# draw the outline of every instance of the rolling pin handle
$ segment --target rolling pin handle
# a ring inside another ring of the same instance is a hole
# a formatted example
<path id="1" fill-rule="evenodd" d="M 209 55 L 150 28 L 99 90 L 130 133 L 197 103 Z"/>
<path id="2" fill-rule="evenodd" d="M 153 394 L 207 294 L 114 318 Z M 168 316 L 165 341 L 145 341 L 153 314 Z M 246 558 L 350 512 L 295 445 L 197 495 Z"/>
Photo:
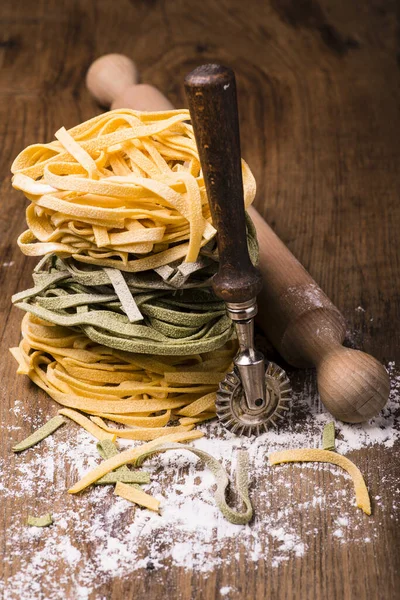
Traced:
<path id="1" fill-rule="evenodd" d="M 212 64 L 199 66 L 185 78 L 185 87 L 192 123 L 197 144 L 214 225 L 218 233 L 218 248 L 220 260 L 219 272 L 213 279 L 214 292 L 228 303 L 241 303 L 256 297 L 262 286 L 261 276 L 250 260 L 247 244 L 238 115 L 235 75 L 230 68 Z"/>
<path id="2" fill-rule="evenodd" d="M 131 86 L 138 83 L 138 72 L 135 64 L 129 57 L 119 54 L 108 54 L 100 57 L 94 61 L 88 70 L 86 77 L 86 84 L 91 94 L 97 101 L 102 106 L 108 107 L 127 89 Z"/>

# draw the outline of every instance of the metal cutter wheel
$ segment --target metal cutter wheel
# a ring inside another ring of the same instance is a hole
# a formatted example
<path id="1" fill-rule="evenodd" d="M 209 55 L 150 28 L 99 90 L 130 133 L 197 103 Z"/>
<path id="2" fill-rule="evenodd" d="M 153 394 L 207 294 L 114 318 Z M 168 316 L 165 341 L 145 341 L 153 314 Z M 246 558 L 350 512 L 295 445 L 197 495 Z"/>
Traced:
<path id="1" fill-rule="evenodd" d="M 221 382 L 217 396 L 217 415 L 222 424 L 236 434 L 250 435 L 263 433 L 270 424 L 276 425 L 277 419 L 281 419 L 291 394 L 291 387 L 285 371 L 278 366 L 265 360 L 263 354 L 254 348 L 254 318 L 257 313 L 256 297 L 262 286 L 261 275 L 251 262 L 247 245 L 244 204 L 239 129 L 235 77 L 232 70 L 219 65 L 202 65 L 185 78 L 185 87 L 214 225 L 218 231 L 219 271 L 213 278 L 213 287 L 216 294 L 226 302 L 228 313 L 235 323 L 239 344 L 239 352 L 234 361 L 234 370 Z"/>

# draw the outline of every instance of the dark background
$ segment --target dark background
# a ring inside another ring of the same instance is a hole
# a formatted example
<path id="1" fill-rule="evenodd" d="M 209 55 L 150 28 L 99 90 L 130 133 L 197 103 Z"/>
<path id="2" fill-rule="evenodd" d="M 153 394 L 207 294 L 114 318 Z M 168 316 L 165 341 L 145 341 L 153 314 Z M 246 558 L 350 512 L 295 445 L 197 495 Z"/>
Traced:
<path id="1" fill-rule="evenodd" d="M 0 154 L 1 182 L 0 243 L 1 264 L 0 333 L 2 337 L 0 375 L 4 414 L 3 423 L 8 424 L 8 399 L 26 394 L 26 381 L 14 379 L 15 365 L 7 349 L 18 342 L 21 313 L 10 309 L 10 295 L 31 285 L 32 260 L 25 258 L 16 247 L 16 236 L 25 229 L 23 196 L 10 188 L 9 167 L 16 154 L 31 142 L 50 141 L 61 124 L 70 127 L 101 112 L 85 89 L 85 73 L 92 60 L 105 53 L 119 52 L 135 59 L 143 81 L 159 87 L 177 107 L 184 105 L 183 76 L 202 62 L 219 62 L 234 67 L 238 80 L 243 154 L 259 183 L 256 206 L 347 318 L 350 342 L 384 361 L 399 359 L 400 321 L 399 317 L 400 153 L 400 27 L 397 11 L 399 3 L 391 0 L 170 0 L 113 0 L 8 0 L 0 4 Z M 227 556 L 225 568 L 204 580 L 201 575 L 171 569 L 163 581 L 149 571 L 134 581 L 118 581 L 103 591 L 107 598 L 148 597 L 153 599 L 219 597 L 215 586 L 235 584 L 245 598 L 309 599 L 324 598 L 394 599 L 399 596 L 399 537 L 387 509 L 387 521 L 376 544 L 363 548 L 348 544 L 339 551 L 316 544 L 315 555 L 292 560 L 271 571 L 243 564 L 239 574 Z M 368 473 L 369 485 L 382 495 L 386 507 L 392 503 L 380 481 L 391 460 L 378 447 L 359 452 L 358 465 Z M 48 402 L 39 392 L 28 409 L 34 411 L 36 402 Z M 11 505 L 3 513 L 5 527 L 13 512 Z M 8 443 L 3 443 L 4 456 L 8 451 Z"/>

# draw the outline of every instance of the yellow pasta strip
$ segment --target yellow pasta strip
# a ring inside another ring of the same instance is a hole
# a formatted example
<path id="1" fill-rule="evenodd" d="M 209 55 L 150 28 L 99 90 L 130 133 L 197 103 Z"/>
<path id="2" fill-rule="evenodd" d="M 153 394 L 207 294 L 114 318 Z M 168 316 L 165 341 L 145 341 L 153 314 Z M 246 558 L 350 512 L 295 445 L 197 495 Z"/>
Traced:
<path id="1" fill-rule="evenodd" d="M 80 413 L 76 411 L 69 409 L 62 409 L 57 412 L 60 414 L 66 416 L 80 425 L 87 431 L 99 440 L 110 439 L 114 442 L 116 438 L 116 435 L 105 431 L 96 425 L 89 419 Z"/>
<path id="2" fill-rule="evenodd" d="M 166 431 L 165 427 L 150 427 L 130 429 L 119 429 L 108 427 L 101 418 L 93 416 L 92 415 L 91 420 L 102 429 L 110 434 L 114 434 L 119 438 L 144 441 L 152 440 L 165 435 Z M 193 424 L 185 426 L 179 426 L 173 427 L 173 432 L 183 432 L 192 430 L 194 426 Z"/>
<path id="3" fill-rule="evenodd" d="M 189 405 L 178 411 L 176 414 L 181 416 L 190 417 L 196 416 L 203 412 L 207 412 L 215 408 L 216 393 L 214 392 L 203 396 Z"/>
<path id="4" fill-rule="evenodd" d="M 156 416 L 130 416 L 116 415 L 105 413 L 100 413 L 94 416 L 98 417 L 105 418 L 114 422 L 119 423 L 126 425 L 131 425 L 139 427 L 161 427 L 167 425 L 170 419 L 171 415 L 171 410 L 166 410 L 164 414 Z M 183 425 L 188 423 L 180 423 Z"/>
<path id="5" fill-rule="evenodd" d="M 354 463 L 345 457 L 332 451 L 316 449 L 297 449 L 295 450 L 289 450 L 273 453 L 269 456 L 269 464 L 274 465 L 291 462 L 320 462 L 333 464 L 339 466 L 349 473 L 353 480 L 355 490 L 357 506 L 363 510 L 367 515 L 371 515 L 371 508 L 369 494 L 365 482 L 361 473 Z"/>
<path id="6" fill-rule="evenodd" d="M 135 487 L 126 484 L 121 482 L 117 482 L 114 490 L 114 494 L 123 498 L 131 502 L 154 511 L 159 512 L 160 501 L 143 491 Z"/>
<path id="7" fill-rule="evenodd" d="M 100 175 L 95 162 L 92 158 L 66 130 L 63 126 L 61 129 L 56 132 L 55 136 L 69 153 L 79 162 L 88 173 L 89 177 L 94 177 L 97 179 Z"/>
<path id="8" fill-rule="evenodd" d="M 15 347 L 10 349 L 10 352 L 18 363 L 17 374 L 19 374 L 30 375 L 31 369 L 30 365 L 25 360 L 20 348 L 19 347 Z"/>
<path id="9" fill-rule="evenodd" d="M 187 253 L 189 245 L 186 242 L 177 246 L 172 247 L 167 250 L 154 254 L 144 258 L 128 260 L 121 265 L 121 260 L 114 258 L 98 258 L 81 254 L 71 254 L 76 260 L 83 263 L 115 268 L 128 272 L 141 272 L 155 269 L 168 264 L 184 257 Z M 56 252 L 59 250 L 51 248 L 57 244 L 46 244 L 46 254 L 50 252 Z M 29 253 L 25 251 L 26 247 L 18 243 L 23 253 L 31 256 L 40 254 Z M 202 245 L 206 244 L 208 240 L 203 240 Z M 62 248 L 59 252 L 63 252 Z"/>
<path id="10" fill-rule="evenodd" d="M 210 372 L 188 371 L 183 372 L 175 373 L 165 373 L 164 380 L 166 384 L 212 384 L 217 384 L 225 378 L 225 372 L 221 373 L 217 372 Z"/>
<path id="11" fill-rule="evenodd" d="M 198 417 L 183 417 L 179 419 L 179 423 L 182 425 L 186 425 L 197 424 L 213 418 L 216 416 L 216 412 L 204 412 Z"/>
<path id="12" fill-rule="evenodd" d="M 148 450 L 163 443 L 186 441 L 197 439 L 205 435 L 199 431 L 186 431 L 184 432 L 174 433 L 161 437 L 132 449 L 129 449 L 103 462 L 97 467 L 86 475 L 72 487 L 67 491 L 73 495 L 83 490 L 106 474 L 125 464 L 132 463 L 141 455 Z"/>
<path id="13" fill-rule="evenodd" d="M 95 238 L 95 242 L 98 248 L 99 247 L 108 246 L 110 243 L 110 237 L 108 233 L 107 228 L 104 226 L 93 225 L 93 233 Z"/>

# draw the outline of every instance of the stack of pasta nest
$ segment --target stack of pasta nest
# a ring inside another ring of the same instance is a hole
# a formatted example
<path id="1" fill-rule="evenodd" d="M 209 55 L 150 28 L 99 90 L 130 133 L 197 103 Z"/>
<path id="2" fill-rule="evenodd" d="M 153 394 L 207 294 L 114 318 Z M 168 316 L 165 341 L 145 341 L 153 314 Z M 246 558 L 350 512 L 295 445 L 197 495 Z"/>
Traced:
<path id="1" fill-rule="evenodd" d="M 150 440 L 166 434 L 165 426 L 172 425 L 174 432 L 190 430 L 195 424 L 214 417 L 215 391 L 230 366 L 236 347 L 234 329 L 223 304 L 213 293 L 210 280 L 218 268 L 218 255 L 214 230 L 188 110 L 146 113 L 129 110 L 115 110 L 92 119 L 68 131 L 62 128 L 55 134 L 56 142 L 29 146 L 17 157 L 12 166 L 14 187 L 22 191 L 30 203 L 26 211 L 27 229 L 17 240 L 24 255 L 41 257 L 33 273 L 33 287 L 15 295 L 12 302 L 26 312 L 22 322 L 22 342 L 12 351 L 19 364 L 19 372 L 27 375 L 61 405 L 88 416 L 101 430 L 129 439 Z M 256 183 L 247 165 L 243 161 L 243 176 L 246 207 L 253 201 Z M 247 220 L 249 250 L 253 261 L 257 260 L 257 243 L 253 225 Z"/>

